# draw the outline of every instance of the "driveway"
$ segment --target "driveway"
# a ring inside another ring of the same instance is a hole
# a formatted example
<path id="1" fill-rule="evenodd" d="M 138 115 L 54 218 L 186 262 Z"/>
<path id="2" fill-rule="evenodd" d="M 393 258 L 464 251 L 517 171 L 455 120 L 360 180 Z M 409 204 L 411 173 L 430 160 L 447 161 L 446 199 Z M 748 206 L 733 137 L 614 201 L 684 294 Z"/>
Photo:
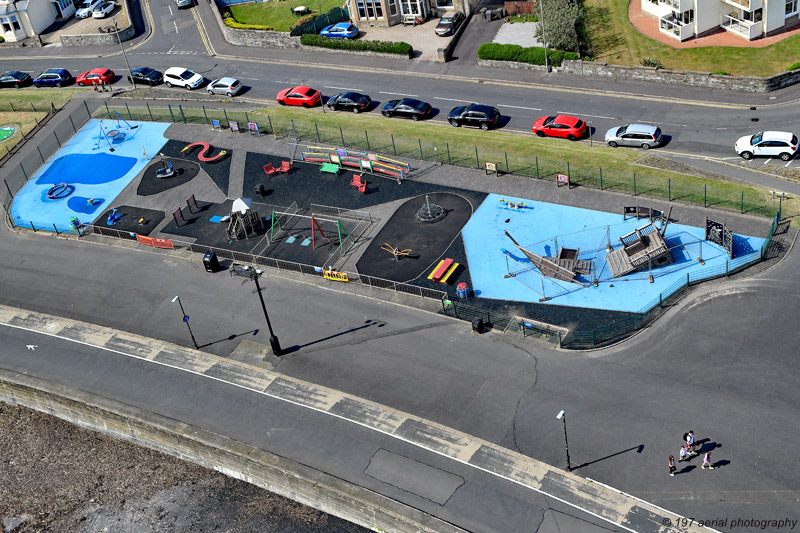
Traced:
<path id="1" fill-rule="evenodd" d="M 105 28 L 113 25 L 112 19 L 116 17 L 117 25 L 120 30 L 126 28 L 130 23 L 127 16 L 126 10 L 122 8 L 122 4 L 118 3 L 114 10 L 103 19 L 96 19 L 92 17 L 81 19 L 74 17 L 63 23 L 52 25 L 46 30 L 40 36 L 44 45 L 54 45 L 61 46 L 61 35 L 76 35 L 95 34 L 99 33 L 98 28 L 101 27 Z"/>
<path id="2" fill-rule="evenodd" d="M 396 25 L 391 27 L 380 27 L 360 28 L 362 33 L 360 38 L 366 40 L 399 41 L 405 42 L 411 45 L 415 51 L 414 58 L 434 61 L 438 60 L 438 49 L 447 47 L 452 37 L 440 37 L 435 34 L 434 30 L 440 19 L 434 18 L 415 26 Z"/>

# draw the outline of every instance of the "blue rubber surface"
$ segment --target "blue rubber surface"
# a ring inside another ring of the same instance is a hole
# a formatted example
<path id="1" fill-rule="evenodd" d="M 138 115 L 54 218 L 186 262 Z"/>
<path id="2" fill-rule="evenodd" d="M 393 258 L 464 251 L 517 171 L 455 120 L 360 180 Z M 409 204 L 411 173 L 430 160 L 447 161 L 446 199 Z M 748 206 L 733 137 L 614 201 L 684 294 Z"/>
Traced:
<path id="1" fill-rule="evenodd" d="M 613 278 L 605 261 L 606 247 L 609 240 L 615 250 L 621 246 L 619 237 L 647 224 L 649 220 L 623 219 L 622 215 L 490 194 L 475 212 L 462 231 L 476 297 L 539 303 L 543 297 L 551 298 L 541 303 L 559 305 L 636 312 L 686 279 L 688 273 L 692 280 L 701 279 L 708 272 L 725 268 L 728 257 L 723 248 L 703 240 L 705 229 L 672 223 L 668 225 L 665 238 L 676 263 L 652 269 L 653 283 L 649 282 L 648 271 L 634 272 L 620 278 Z M 593 261 L 598 287 L 593 287 L 592 275 L 582 275 L 577 278 L 588 287 L 544 277 L 504 234 L 505 229 L 520 245 L 537 254 L 547 257 L 556 257 L 560 247 L 580 249 L 578 258 Z M 759 252 L 765 239 L 735 235 L 734 240 L 735 259 Z M 526 203 L 523 209 L 511 209 L 500 199 Z M 702 256 L 705 266 L 696 259 Z M 510 271 L 514 277 L 505 277 Z"/>

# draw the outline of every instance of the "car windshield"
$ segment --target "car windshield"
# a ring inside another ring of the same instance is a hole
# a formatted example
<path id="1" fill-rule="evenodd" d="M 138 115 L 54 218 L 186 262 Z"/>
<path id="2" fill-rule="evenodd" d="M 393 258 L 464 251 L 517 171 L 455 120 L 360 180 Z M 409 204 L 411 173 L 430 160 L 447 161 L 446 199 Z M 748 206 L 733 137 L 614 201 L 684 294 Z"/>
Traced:
<path id="1" fill-rule="evenodd" d="M 616 133 L 618 135 L 622 135 L 627 131 L 628 125 L 626 125 L 619 128 Z"/>
<path id="2" fill-rule="evenodd" d="M 764 133 L 760 132 L 755 135 L 751 137 L 751 145 L 755 145 L 762 141 L 763 135 L 763 134 Z"/>
<path id="3" fill-rule="evenodd" d="M 797 136 L 793 135 L 791 142 L 791 145 L 795 146 L 798 144 L 798 140 Z"/>
<path id="4" fill-rule="evenodd" d="M 186 70 L 180 74 L 181 79 L 187 80 L 188 79 L 194 76 L 194 73 L 188 69 Z"/>
<path id="5" fill-rule="evenodd" d="M 139 73 L 143 76 L 147 77 L 153 73 L 153 69 L 149 68 L 141 68 L 143 69 L 139 69 Z"/>
<path id="6" fill-rule="evenodd" d="M 81 4 L 79 8 L 85 8 L 87 9 L 92 7 L 92 3 L 91 0 L 87 0 Z"/>
<path id="7" fill-rule="evenodd" d="M 444 24 L 452 24 L 453 22 L 453 17 L 444 17 L 441 19 L 441 23 Z"/>
<path id="8" fill-rule="evenodd" d="M 549 116 L 543 123 L 544 125 L 548 125 L 554 122 L 554 121 L 556 117 L 554 116 Z"/>
<path id="9" fill-rule="evenodd" d="M 313 96 L 316 92 L 316 90 L 309 88 L 304 94 L 309 97 Z"/>
<path id="10" fill-rule="evenodd" d="M 341 98 L 355 101 L 359 100 L 361 96 L 359 93 L 351 92 L 347 92 L 340 95 Z"/>

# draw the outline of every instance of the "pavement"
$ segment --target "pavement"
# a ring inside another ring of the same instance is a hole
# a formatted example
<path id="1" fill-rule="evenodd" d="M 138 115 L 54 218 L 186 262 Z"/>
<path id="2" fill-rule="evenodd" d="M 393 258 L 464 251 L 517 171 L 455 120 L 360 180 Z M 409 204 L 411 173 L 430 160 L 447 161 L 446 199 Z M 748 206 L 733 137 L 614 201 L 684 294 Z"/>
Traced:
<path id="1" fill-rule="evenodd" d="M 435 34 L 434 30 L 440 19 L 433 18 L 427 20 L 420 24 L 414 25 L 386 27 L 362 27 L 362 40 L 394 41 L 402 41 L 411 45 L 415 52 L 413 58 L 428 61 L 438 61 L 438 49 L 447 47 L 453 36 L 441 37 Z M 398 35 L 398 29 L 402 28 L 402 35 Z"/>

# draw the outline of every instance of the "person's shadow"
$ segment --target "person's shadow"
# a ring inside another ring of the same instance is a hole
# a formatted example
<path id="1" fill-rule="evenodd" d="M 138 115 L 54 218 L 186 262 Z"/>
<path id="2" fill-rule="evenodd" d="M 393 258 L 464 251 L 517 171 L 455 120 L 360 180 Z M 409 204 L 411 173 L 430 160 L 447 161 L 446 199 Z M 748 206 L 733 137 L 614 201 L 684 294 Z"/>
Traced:
<path id="1" fill-rule="evenodd" d="M 682 474 L 690 472 L 695 469 L 698 468 L 694 465 L 687 465 L 675 474 Z"/>

